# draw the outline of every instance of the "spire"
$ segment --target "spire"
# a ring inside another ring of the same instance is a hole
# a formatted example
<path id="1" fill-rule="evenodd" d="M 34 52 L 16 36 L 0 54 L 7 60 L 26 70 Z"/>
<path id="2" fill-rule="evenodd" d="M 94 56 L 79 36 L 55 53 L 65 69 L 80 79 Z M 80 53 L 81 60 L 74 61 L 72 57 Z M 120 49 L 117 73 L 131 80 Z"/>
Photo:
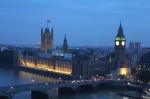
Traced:
<path id="1" fill-rule="evenodd" d="M 65 34 L 65 41 L 66 39 L 66 32 Z"/>
<path id="2" fill-rule="evenodd" d="M 43 26 L 41 29 L 41 35 L 43 32 Z"/>
<path id="3" fill-rule="evenodd" d="M 66 34 L 65 32 L 64 42 L 62 48 L 63 52 L 66 53 L 67 53 L 68 49 L 68 46 L 67 41 Z"/>
<path id="4" fill-rule="evenodd" d="M 66 34 L 65 32 L 64 43 L 65 44 L 67 44 L 67 41 Z"/>
<path id="5" fill-rule="evenodd" d="M 53 28 L 52 26 L 51 33 L 53 33 Z"/>
<path id="6" fill-rule="evenodd" d="M 51 30 L 52 35 L 53 37 L 53 26 Z"/>
<path id="7" fill-rule="evenodd" d="M 120 23 L 119 29 L 122 29 L 121 20 Z"/>
<path id="8" fill-rule="evenodd" d="M 117 37 L 124 37 L 123 30 L 121 23 L 121 22 L 120 20 L 120 25 L 118 29 L 118 32 Z"/>

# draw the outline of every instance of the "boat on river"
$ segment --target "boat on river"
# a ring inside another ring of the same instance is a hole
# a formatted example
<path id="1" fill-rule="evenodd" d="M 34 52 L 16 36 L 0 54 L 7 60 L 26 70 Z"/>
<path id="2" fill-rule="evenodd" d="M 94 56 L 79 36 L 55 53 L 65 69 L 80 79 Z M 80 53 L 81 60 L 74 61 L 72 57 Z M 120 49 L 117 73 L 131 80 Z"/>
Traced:
<path id="1" fill-rule="evenodd" d="M 144 94 L 143 96 L 142 94 L 142 99 L 150 99 L 150 94 Z"/>

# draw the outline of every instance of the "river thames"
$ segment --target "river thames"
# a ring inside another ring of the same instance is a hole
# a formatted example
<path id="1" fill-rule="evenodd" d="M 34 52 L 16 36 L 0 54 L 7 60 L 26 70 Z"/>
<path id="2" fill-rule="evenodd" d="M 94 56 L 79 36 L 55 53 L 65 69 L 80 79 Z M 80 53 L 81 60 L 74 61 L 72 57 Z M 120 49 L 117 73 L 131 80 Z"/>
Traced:
<path id="1" fill-rule="evenodd" d="M 7 86 L 17 85 L 26 84 L 36 83 L 43 82 L 48 82 L 57 81 L 57 79 L 52 77 L 49 77 L 41 75 L 31 73 L 23 71 L 15 70 L 17 69 L 5 68 L 1 68 L 0 66 L 0 87 Z M 52 90 L 51 89 L 50 97 L 51 95 L 50 99 L 134 99 L 132 98 L 131 98 L 120 96 L 116 94 L 116 90 L 101 90 L 88 92 L 78 93 L 74 95 L 72 95 L 58 96 L 58 90 L 57 88 Z M 13 97 L 13 99 L 32 99 L 30 94 L 32 93 L 30 92 L 24 92 L 16 94 Z"/>

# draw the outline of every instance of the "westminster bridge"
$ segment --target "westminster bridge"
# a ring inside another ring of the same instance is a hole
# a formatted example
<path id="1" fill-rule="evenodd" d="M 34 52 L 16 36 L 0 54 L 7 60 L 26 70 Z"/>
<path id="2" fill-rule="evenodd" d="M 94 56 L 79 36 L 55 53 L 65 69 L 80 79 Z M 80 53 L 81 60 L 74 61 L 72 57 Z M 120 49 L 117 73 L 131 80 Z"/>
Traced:
<path id="1" fill-rule="evenodd" d="M 131 83 L 124 81 L 126 82 L 122 81 L 108 80 L 97 80 L 93 81 L 89 80 L 74 80 L 72 81 L 64 81 L 54 82 L 40 83 L 36 83 L 20 85 L 8 86 L 4 87 L 0 87 L 0 99 L 9 99 L 13 98 L 14 95 L 18 93 L 30 91 L 31 92 L 31 96 L 36 97 L 42 97 L 42 99 L 44 99 L 44 96 L 47 99 L 46 97 L 49 97 L 50 91 L 51 89 L 58 88 L 58 91 L 59 95 L 64 94 L 73 94 L 78 91 L 81 91 L 94 90 L 98 88 L 111 88 L 115 86 L 115 89 L 122 88 L 126 88 L 132 90 L 133 88 L 133 90 L 137 89 L 141 90 L 146 89 L 150 89 L 150 85 L 148 84 L 138 85 L 134 82 L 129 82 Z"/>
<path id="2" fill-rule="evenodd" d="M 31 96 L 41 95 L 43 97 L 48 97 L 49 91 L 50 90 L 54 88 L 58 88 L 60 90 L 58 90 L 60 94 L 65 92 L 67 92 L 67 94 L 69 94 L 73 93 L 78 90 L 83 89 L 85 89 L 86 91 L 87 88 L 91 90 L 97 88 L 97 86 L 101 85 L 103 83 L 108 83 L 111 81 L 100 80 L 96 81 L 86 80 L 75 80 L 77 81 L 73 80 L 75 81 L 65 81 L 55 82 L 39 83 L 26 84 L 22 85 L 16 85 L 12 86 L 0 87 L 0 99 L 9 99 L 13 98 L 14 95 L 18 93 L 29 91 L 31 91 Z"/>

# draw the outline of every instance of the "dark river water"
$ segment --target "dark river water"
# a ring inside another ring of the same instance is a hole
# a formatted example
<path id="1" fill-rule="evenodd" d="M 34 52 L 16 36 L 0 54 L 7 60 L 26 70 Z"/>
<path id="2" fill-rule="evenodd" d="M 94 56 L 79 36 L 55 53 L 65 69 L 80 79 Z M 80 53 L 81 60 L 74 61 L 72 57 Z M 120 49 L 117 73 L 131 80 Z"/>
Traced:
<path id="1" fill-rule="evenodd" d="M 7 86 L 17 85 L 24 84 L 36 83 L 41 82 L 47 82 L 56 81 L 58 80 L 52 77 L 48 77 L 40 75 L 34 74 L 28 72 L 16 70 L 15 69 L 1 68 L 0 66 L 0 87 Z M 78 93 L 74 95 L 68 95 L 62 96 L 58 96 L 58 89 L 53 89 L 52 91 L 51 89 L 50 97 L 51 95 L 50 99 L 134 99 L 132 98 L 131 98 L 120 96 L 116 94 L 116 90 L 104 90 L 94 91 L 90 92 Z M 31 92 L 24 92 L 16 94 L 15 94 L 12 99 L 32 99 L 31 96 Z M 34 82 L 33 81 L 34 79 Z"/>

